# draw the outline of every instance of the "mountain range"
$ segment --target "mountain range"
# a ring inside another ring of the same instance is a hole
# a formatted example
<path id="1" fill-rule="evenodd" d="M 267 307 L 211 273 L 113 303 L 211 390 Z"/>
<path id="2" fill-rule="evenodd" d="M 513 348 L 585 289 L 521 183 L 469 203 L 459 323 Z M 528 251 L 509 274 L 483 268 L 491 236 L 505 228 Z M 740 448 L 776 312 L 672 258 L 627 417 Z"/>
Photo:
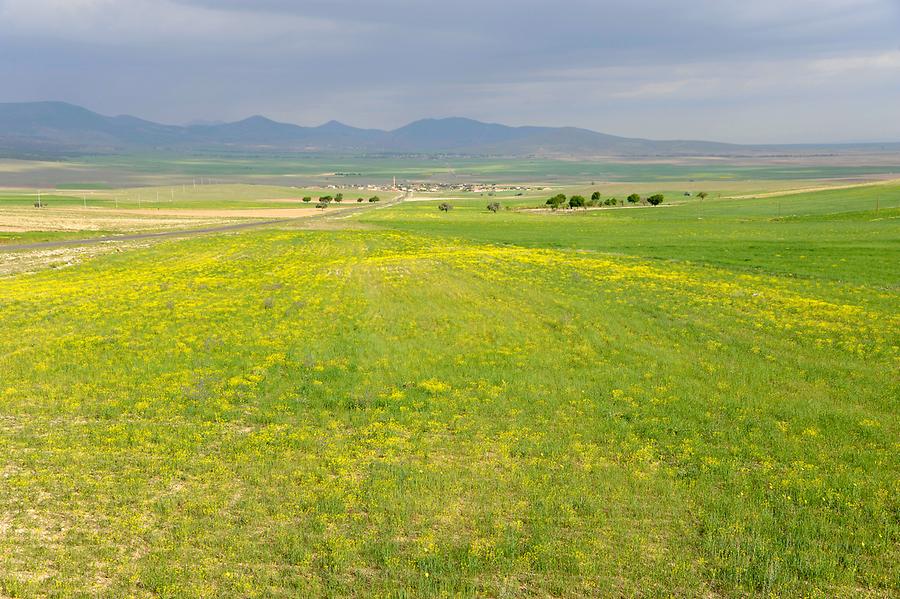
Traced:
<path id="1" fill-rule="evenodd" d="M 62 102 L 30 102 L 25 103 L 0 103 L 0 153 L 7 156 L 23 156 L 51 154 L 110 153 L 162 151 L 298 152 L 356 154 L 438 154 L 565 157 L 585 156 L 633 156 L 746 155 L 787 151 L 806 152 L 829 151 L 900 151 L 900 143 L 878 144 L 779 146 L 751 146 L 692 140 L 654 140 L 620 137 L 573 127 L 510 126 L 486 123 L 464 118 L 423 119 L 391 131 L 356 128 L 334 121 L 313 128 L 274 121 L 260 115 L 229 123 L 197 123 L 184 126 L 161 124 L 131 116 L 105 116 L 75 105 Z"/>

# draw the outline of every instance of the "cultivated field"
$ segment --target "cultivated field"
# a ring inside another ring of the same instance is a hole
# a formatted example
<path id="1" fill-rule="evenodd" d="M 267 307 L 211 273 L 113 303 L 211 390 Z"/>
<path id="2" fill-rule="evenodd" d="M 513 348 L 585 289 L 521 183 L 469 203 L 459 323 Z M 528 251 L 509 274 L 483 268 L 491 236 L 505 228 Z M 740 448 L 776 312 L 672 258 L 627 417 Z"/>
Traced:
<path id="1" fill-rule="evenodd" d="M 663 206 L 562 211 L 535 210 L 549 192 L 449 200 L 453 209 L 441 213 L 437 198 L 280 223 L 252 230 L 146 242 L 79 257 L 60 269 L 33 264 L 0 278 L 0 595 L 181 597 L 426 596 L 704 596 L 894 597 L 900 592 L 900 427 L 897 368 L 900 353 L 900 184 L 889 184 L 771 196 L 791 184 L 688 182 L 661 176 L 639 189 L 667 193 Z M 224 210 L 273 208 L 285 190 L 247 189 L 231 208 L 211 197 L 169 208 Z M 603 194 L 622 196 L 638 184 L 610 184 Z M 568 181 L 566 194 L 602 188 Z M 495 215 L 484 208 L 494 198 L 503 206 Z M 709 188 L 707 200 L 682 194 Z M 32 229 L 18 240 L 48 235 Z"/>

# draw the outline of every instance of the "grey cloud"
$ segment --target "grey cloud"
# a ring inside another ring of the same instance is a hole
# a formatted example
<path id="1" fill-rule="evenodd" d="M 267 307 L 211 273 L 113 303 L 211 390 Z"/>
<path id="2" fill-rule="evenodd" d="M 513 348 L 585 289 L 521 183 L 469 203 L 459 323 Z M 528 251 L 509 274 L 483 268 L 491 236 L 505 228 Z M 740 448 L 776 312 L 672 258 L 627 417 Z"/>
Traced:
<path id="1" fill-rule="evenodd" d="M 127 112 L 175 123 L 200 118 L 239 118 L 255 112 L 307 125 L 335 118 L 359 125 L 391 127 L 417 117 L 458 115 L 514 123 L 578 125 L 621 134 L 655 137 L 705 137 L 732 141 L 822 141 L 900 136 L 895 107 L 899 100 L 900 6 L 895 0 L 724 0 L 540 1 L 458 0 L 454 2 L 317 0 L 0 0 L 0 78 L 5 82 L 0 101 L 61 98 L 109 113 Z M 760 125 L 778 121 L 792 126 L 766 129 Z M 864 105 L 867 114 L 851 114 L 846 108 Z M 888 122 L 876 127 L 873 115 Z M 772 138 L 758 139 L 767 129 Z"/>

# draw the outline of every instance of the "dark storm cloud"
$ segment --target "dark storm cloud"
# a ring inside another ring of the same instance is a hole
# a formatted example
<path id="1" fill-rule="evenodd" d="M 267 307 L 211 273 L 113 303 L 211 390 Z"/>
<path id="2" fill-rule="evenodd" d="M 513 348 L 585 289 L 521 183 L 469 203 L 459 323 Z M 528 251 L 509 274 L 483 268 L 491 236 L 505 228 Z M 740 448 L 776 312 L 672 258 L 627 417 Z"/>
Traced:
<path id="1" fill-rule="evenodd" d="M 127 112 L 175 123 L 193 119 L 231 119 L 257 113 L 308 125 L 334 118 L 360 125 L 390 127 L 418 117 L 457 115 L 510 123 L 572 124 L 620 134 L 654 137 L 700 137 L 742 141 L 813 141 L 900 138 L 900 4 L 895 0 L 725 0 L 539 1 L 458 0 L 453 2 L 314 0 L 0 0 L 0 101 L 61 98 L 109 113 Z"/>

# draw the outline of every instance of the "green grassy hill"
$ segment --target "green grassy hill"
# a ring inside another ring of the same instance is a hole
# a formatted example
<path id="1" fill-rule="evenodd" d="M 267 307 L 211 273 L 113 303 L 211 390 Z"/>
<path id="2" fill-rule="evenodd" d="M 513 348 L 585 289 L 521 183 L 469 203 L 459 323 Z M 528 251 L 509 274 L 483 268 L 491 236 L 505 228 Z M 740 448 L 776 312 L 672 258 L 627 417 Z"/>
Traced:
<path id="1" fill-rule="evenodd" d="M 775 199 L 690 201 L 681 206 L 557 214 L 484 210 L 485 199 L 456 202 L 449 214 L 437 211 L 437 202 L 413 202 L 360 214 L 334 230 L 267 230 L 175 241 L 99 256 L 77 266 L 0 279 L 0 596 L 263 597 L 328 596 L 730 596 L 888 597 L 897 595 L 898 524 L 898 257 L 897 188 L 887 189 L 878 215 L 869 189 L 784 197 L 780 218 Z"/>

